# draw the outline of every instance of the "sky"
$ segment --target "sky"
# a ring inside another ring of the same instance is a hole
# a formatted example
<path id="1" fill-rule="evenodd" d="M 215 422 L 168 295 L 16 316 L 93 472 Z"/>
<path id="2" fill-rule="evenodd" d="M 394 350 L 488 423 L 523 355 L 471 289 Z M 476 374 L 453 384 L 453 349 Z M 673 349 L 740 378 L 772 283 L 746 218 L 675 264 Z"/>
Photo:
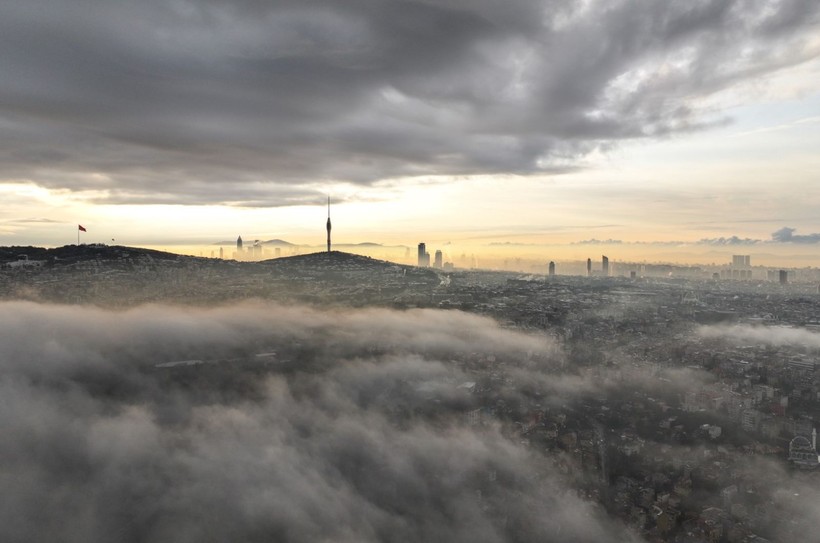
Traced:
<path id="1" fill-rule="evenodd" d="M 77 242 L 77 223 L 88 229 L 80 240 L 209 252 L 217 242 L 235 239 L 283 239 L 306 246 L 323 244 L 326 197 L 332 197 L 335 242 L 415 246 L 420 241 L 458 253 L 573 259 L 606 252 L 613 258 L 687 262 L 725 261 L 732 253 L 751 254 L 754 262 L 820 266 L 820 154 L 820 5 L 814 0 L 585 1 L 531 0 L 348 1 L 150 0 L 129 3 L 35 0 L 0 4 L 0 244 L 57 246 Z"/>

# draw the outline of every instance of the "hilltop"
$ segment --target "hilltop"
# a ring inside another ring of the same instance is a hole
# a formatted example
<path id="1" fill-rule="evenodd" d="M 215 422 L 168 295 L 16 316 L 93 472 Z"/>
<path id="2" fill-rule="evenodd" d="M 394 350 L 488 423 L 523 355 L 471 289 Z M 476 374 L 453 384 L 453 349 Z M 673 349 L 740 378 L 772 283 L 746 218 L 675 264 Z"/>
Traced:
<path id="1" fill-rule="evenodd" d="M 249 298 L 258 298 L 289 302 L 328 303 L 345 300 L 357 303 L 405 303 L 438 286 L 442 281 L 437 272 L 339 251 L 315 253 L 255 262 L 248 262 L 188 256 L 147 249 L 94 244 L 90 245 L 72 245 L 51 249 L 36 247 L 0 247 L 0 298 L 123 306 L 160 301 L 203 304 Z"/>
<path id="2" fill-rule="evenodd" d="M 431 269 L 397 264 L 386 261 L 339 251 L 306 254 L 264 261 L 259 264 L 271 272 L 271 277 L 292 282 L 304 282 L 311 285 L 348 289 L 377 289 L 381 291 L 388 288 L 397 292 L 408 286 L 431 288 L 439 284 L 440 280 L 438 273 Z"/>
<path id="3" fill-rule="evenodd" d="M 391 270 L 393 272 L 399 270 L 435 276 L 434 272 L 396 263 L 341 251 L 319 252 L 275 258 L 262 261 L 237 261 L 230 259 L 219 259 L 191 256 L 150 249 L 123 246 L 99 244 L 82 244 L 50 248 L 30 246 L 14 246 L 0 247 L 0 265 L 18 262 L 24 260 L 50 267 L 94 263 L 98 265 L 138 261 L 144 264 L 152 263 L 157 265 L 179 263 L 195 266 L 199 265 L 211 267 L 222 264 L 250 269 L 261 268 L 267 271 L 285 272 L 290 271 L 358 271 L 367 272 Z"/>
<path id="4" fill-rule="evenodd" d="M 319 252 L 267 260 L 259 263 L 272 271 L 286 272 L 309 271 L 325 275 L 331 275 L 341 273 L 353 274 L 358 273 L 383 273 L 407 275 L 420 279 L 438 280 L 438 274 L 432 269 L 400 264 L 365 256 L 339 251 L 324 252 Z"/>
<path id="5" fill-rule="evenodd" d="M 387 267 L 392 268 L 410 268 L 406 266 L 365 256 L 340 251 L 322 252 L 312 253 L 271 259 L 260 262 L 260 264 L 276 268 L 308 268 L 313 267 L 319 269 L 329 267 L 338 267 L 366 269 L 383 269 Z"/>
<path id="6" fill-rule="evenodd" d="M 91 260 L 110 261 L 143 257 L 152 259 L 168 261 L 176 261 L 182 259 L 193 259 L 197 258 L 155 250 L 114 245 L 94 244 L 82 244 L 80 245 L 70 245 L 54 248 L 47 248 L 31 246 L 12 246 L 0 247 L 0 263 L 7 263 L 26 258 L 31 261 L 43 261 L 49 264 L 61 263 L 66 264 L 82 261 Z"/>

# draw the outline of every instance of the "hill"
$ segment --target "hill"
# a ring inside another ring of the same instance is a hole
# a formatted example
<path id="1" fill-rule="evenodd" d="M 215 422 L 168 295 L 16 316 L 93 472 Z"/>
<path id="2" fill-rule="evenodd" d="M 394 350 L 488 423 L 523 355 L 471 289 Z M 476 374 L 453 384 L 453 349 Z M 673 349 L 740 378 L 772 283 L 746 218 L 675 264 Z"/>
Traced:
<path id="1" fill-rule="evenodd" d="M 437 284 L 439 282 L 438 275 L 434 270 L 405 265 L 340 251 L 327 251 L 267 260 L 259 263 L 273 272 L 288 275 L 293 278 L 304 277 L 308 275 L 316 279 L 320 278 L 329 280 L 338 279 L 345 275 L 347 280 L 353 280 L 365 284 L 385 275 L 395 276 L 400 275 L 405 278 Z"/>
<path id="2" fill-rule="evenodd" d="M 0 247 L 0 264 L 26 259 L 32 261 L 44 261 L 47 265 L 66 264 L 92 260 L 99 261 L 115 261 L 142 257 L 149 260 L 176 261 L 199 258 L 149 249 L 100 244 L 83 244 L 79 245 L 70 245 L 54 248 L 48 248 L 29 246 L 14 246 Z"/>
<path id="3" fill-rule="evenodd" d="M 365 268 L 375 268 L 394 267 L 399 265 L 391 262 L 375 259 L 368 257 L 340 251 L 323 251 L 319 252 L 279 258 L 262 261 L 261 264 L 276 267 L 286 268 L 287 267 L 311 267 L 340 266 L 351 266 Z"/>
<path id="4" fill-rule="evenodd" d="M 429 298 L 429 293 L 443 282 L 437 272 L 338 251 L 313 253 L 258 262 L 249 262 L 185 256 L 155 250 L 101 245 L 72 245 L 51 249 L 36 247 L 0 247 L 0 299 L 23 299 L 69 303 L 88 303 L 120 307 L 160 301 L 177 303 L 210 304 L 249 298 L 269 299 L 285 302 L 376 304 L 416 303 Z"/>

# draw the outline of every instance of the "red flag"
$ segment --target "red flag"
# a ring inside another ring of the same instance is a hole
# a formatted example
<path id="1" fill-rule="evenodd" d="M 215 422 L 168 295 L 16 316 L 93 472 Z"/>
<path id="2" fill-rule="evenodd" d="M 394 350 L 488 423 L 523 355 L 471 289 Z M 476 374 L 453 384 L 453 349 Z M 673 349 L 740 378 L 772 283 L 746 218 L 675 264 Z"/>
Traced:
<path id="1" fill-rule="evenodd" d="M 78 225 L 78 230 L 83 232 L 87 232 L 86 228 L 81 225 Z"/>

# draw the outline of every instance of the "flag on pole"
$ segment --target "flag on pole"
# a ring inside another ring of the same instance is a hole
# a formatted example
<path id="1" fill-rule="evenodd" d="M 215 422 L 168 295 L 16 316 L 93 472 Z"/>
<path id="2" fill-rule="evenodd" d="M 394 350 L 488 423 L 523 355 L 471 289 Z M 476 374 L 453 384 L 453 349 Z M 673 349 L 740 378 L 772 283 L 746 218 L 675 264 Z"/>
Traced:
<path id="1" fill-rule="evenodd" d="M 87 232 L 86 228 L 81 225 L 78 225 L 78 230 L 83 232 Z"/>

